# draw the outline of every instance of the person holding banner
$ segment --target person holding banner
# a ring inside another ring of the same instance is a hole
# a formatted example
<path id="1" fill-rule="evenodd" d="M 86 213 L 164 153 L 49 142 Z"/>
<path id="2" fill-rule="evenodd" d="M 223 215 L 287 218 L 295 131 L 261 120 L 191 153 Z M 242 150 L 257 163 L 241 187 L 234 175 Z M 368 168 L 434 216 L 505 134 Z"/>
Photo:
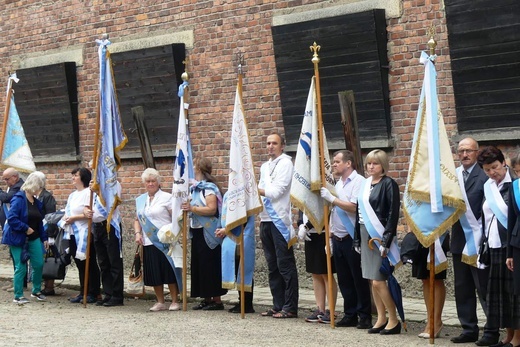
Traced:
<path id="1" fill-rule="evenodd" d="M 488 241 L 490 254 L 489 275 L 486 300 L 488 321 L 497 327 L 506 328 L 507 335 L 497 346 L 503 346 L 511 342 L 515 335 L 516 340 L 520 339 L 520 299 L 512 295 L 513 279 L 512 272 L 508 270 L 506 264 L 507 254 L 506 250 L 507 244 L 508 211 L 509 199 L 509 191 L 512 181 L 503 153 L 497 148 L 493 146 L 489 146 L 482 149 L 478 154 L 477 161 L 489 178 L 484 185 L 484 195 L 485 199 L 482 206 L 483 220 L 482 224 L 485 237 Z M 497 344 L 496 340 L 489 340 L 487 346 Z"/>
<path id="2" fill-rule="evenodd" d="M 267 149 L 270 160 L 261 165 L 261 174 L 258 188 L 264 204 L 264 208 L 260 215 L 261 222 L 260 227 L 260 237 L 269 272 L 269 284 L 273 299 L 273 307 L 261 314 L 265 317 L 282 318 L 298 318 L 298 277 L 293 245 L 297 240 L 291 218 L 290 190 L 293 173 L 293 164 L 291 158 L 283 152 L 285 145 L 285 141 L 279 133 L 273 133 L 267 137 Z"/>
<path id="3" fill-rule="evenodd" d="M 368 280 L 363 277 L 361 269 L 361 255 L 353 249 L 353 245 L 358 197 L 362 185 L 365 180 L 363 176 L 359 175 L 355 169 L 354 154 L 348 150 L 341 150 L 334 153 L 332 166 L 334 175 L 339 178 L 335 186 L 338 197 L 334 197 L 327 188 L 321 188 L 321 196 L 333 205 L 330 218 L 330 231 L 335 265 L 337 272 L 338 282 L 344 301 L 344 317 L 335 325 L 339 327 L 356 327 L 360 329 L 368 329 L 372 328 L 370 289 Z"/>
<path id="4" fill-rule="evenodd" d="M 181 281 L 181 273 L 180 268 L 176 267 L 173 259 L 168 253 L 170 245 L 160 242 L 158 236 L 159 229 L 165 225 L 171 224 L 172 194 L 162 191 L 160 185 L 161 177 L 158 171 L 152 168 L 148 168 L 143 171 L 141 177 L 146 189 L 145 193 L 136 198 L 136 211 L 137 217 L 134 223 L 135 242 L 143 247 L 143 274 L 145 286 L 153 286 L 157 301 L 149 310 L 153 312 L 166 311 L 164 310 L 176 311 L 180 310 L 180 306 L 178 302 L 179 284 Z M 164 284 L 168 285 L 172 302 L 169 307 L 165 304 L 164 289 Z"/>
<path id="5" fill-rule="evenodd" d="M 91 180 L 91 172 L 86 168 L 77 168 L 71 171 L 73 184 L 76 190 L 69 195 L 65 209 L 65 214 L 59 225 L 70 235 L 70 253 L 73 257 L 79 273 L 80 287 L 80 293 L 76 296 L 69 299 L 70 303 L 80 303 L 83 301 L 84 285 L 86 266 L 86 256 L 88 231 L 88 219 L 84 213 L 84 207 L 90 205 L 90 193 L 89 184 Z M 88 284 L 87 303 L 96 303 L 100 295 L 100 274 L 98 265 L 96 259 L 96 253 L 93 243 L 90 243 Z"/>
<path id="6" fill-rule="evenodd" d="M 468 137 L 463 139 L 458 143 L 457 152 L 461 165 L 457 169 L 458 179 L 467 208 L 466 212 L 452 227 L 450 250 L 452 254 L 453 264 L 455 299 L 458 317 L 463 330 L 461 334 L 451 339 L 452 343 L 463 343 L 472 342 L 485 343 L 499 340 L 498 326 L 493 328 L 488 318 L 485 325 L 482 340 L 477 341 L 479 337 L 479 331 L 477 313 L 477 294 L 483 311 L 487 314 L 486 298 L 489 273 L 489 268 L 485 268 L 477 264 L 477 253 L 482 235 L 482 227 L 481 218 L 484 195 L 484 184 L 488 178 L 477 162 L 477 155 L 479 148 L 478 142 L 472 138 Z"/>
<path id="7" fill-rule="evenodd" d="M 199 304 L 193 307 L 194 310 L 223 310 L 224 306 L 221 300 L 221 296 L 226 294 L 227 290 L 222 288 L 221 245 L 223 240 L 215 234 L 219 221 L 222 203 L 221 189 L 212 173 L 212 165 L 210 159 L 199 157 L 194 160 L 195 179 L 199 182 L 191 187 L 191 200 L 182 204 L 182 209 L 190 213 L 190 233 L 192 237 L 191 260 L 191 297 L 204 298 Z"/>
<path id="8" fill-rule="evenodd" d="M 400 201 L 399 188 L 397 183 L 387 175 L 389 168 L 389 160 L 387 154 L 382 150 L 377 149 L 368 153 L 365 159 L 365 169 L 369 176 L 361 187 L 358 199 L 358 212 L 354 240 L 355 250 L 361 253 L 361 264 L 363 277 L 372 281 L 372 292 L 377 312 L 377 320 L 373 327 L 367 331 L 371 334 L 378 333 L 383 335 L 401 334 L 401 324 L 397 317 L 396 307 L 387 285 L 387 276 L 380 272 L 383 257 L 389 257 L 390 263 L 394 266 L 400 262 L 399 250 L 396 241 L 397 224 L 399 219 Z M 378 247 L 370 248 L 368 242 L 373 239 L 380 240 Z M 388 310 L 388 321 L 385 315 Z"/>

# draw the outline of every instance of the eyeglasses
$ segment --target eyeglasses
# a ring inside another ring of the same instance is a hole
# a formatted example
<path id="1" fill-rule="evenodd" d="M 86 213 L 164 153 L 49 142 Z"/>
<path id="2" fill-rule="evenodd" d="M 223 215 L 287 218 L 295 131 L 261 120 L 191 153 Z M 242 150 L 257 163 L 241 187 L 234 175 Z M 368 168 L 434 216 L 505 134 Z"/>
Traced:
<path id="1" fill-rule="evenodd" d="M 475 149 L 461 149 L 463 150 L 458 150 L 458 154 L 461 155 L 466 154 L 470 154 L 474 152 L 475 152 L 479 151 Z"/>
<path id="2" fill-rule="evenodd" d="M 5 181 L 8 181 L 14 176 L 9 176 L 11 177 L 3 178 L 1 178 Z"/>

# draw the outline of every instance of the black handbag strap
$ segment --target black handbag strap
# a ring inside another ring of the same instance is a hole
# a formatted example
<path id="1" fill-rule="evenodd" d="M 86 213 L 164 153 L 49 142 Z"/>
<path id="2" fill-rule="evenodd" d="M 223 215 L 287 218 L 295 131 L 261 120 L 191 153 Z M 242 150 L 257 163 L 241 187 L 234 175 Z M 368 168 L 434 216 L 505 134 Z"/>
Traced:
<path id="1" fill-rule="evenodd" d="M 483 240 L 484 242 L 488 240 L 489 236 L 490 229 L 494 219 L 495 219 L 495 215 L 493 214 L 491 221 L 490 221 L 488 226 L 487 235 L 486 234 L 484 229 L 482 232 L 483 236 Z"/>
<path id="2" fill-rule="evenodd" d="M 142 246 L 138 244 L 134 255 L 134 260 L 132 264 L 131 273 L 134 273 L 138 259 L 139 259 L 141 267 L 142 267 L 143 261 L 143 253 Z"/>

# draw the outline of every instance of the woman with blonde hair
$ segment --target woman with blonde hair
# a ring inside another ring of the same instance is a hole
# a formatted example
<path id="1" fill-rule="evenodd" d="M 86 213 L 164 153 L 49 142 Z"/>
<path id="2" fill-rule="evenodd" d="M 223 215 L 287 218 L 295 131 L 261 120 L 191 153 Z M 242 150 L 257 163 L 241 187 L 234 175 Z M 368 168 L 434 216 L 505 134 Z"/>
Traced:
<path id="1" fill-rule="evenodd" d="M 387 175 L 389 168 L 388 155 L 383 151 L 378 149 L 370 152 L 365 159 L 365 170 L 369 176 L 361 188 L 358 200 L 358 210 L 354 242 L 355 249 L 361 253 L 362 276 L 372 282 L 372 293 L 377 312 L 377 320 L 368 333 L 378 333 L 382 335 L 399 334 L 401 330 L 401 324 L 397 317 L 396 307 L 391 295 L 386 281 L 388 276 L 380 272 L 383 257 L 387 257 L 396 236 L 400 205 L 399 187 L 395 181 Z M 371 238 L 380 238 L 381 242 L 378 248 L 370 249 L 368 243 Z M 388 310 L 389 319 L 385 317 Z"/>

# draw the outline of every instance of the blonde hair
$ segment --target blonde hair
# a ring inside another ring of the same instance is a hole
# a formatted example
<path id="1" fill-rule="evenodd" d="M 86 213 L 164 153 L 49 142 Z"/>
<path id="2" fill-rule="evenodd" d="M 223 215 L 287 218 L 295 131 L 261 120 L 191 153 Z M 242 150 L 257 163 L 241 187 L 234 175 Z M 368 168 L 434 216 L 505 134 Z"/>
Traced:
<path id="1" fill-rule="evenodd" d="M 34 172 L 27 177 L 27 178 L 21 188 L 21 190 L 25 191 L 33 195 L 37 193 L 44 187 L 44 183 L 40 175 Z"/>
<path id="2" fill-rule="evenodd" d="M 387 154 L 383 150 L 377 149 L 368 153 L 365 159 L 364 163 L 365 171 L 367 168 L 367 164 L 370 162 L 374 162 L 381 165 L 383 170 L 383 175 L 387 174 L 389 170 L 389 160 Z"/>
<path id="3" fill-rule="evenodd" d="M 161 179 L 161 177 L 159 173 L 156 169 L 152 168 L 148 168 L 144 170 L 141 176 L 143 184 L 147 179 L 153 179 L 160 183 Z"/>

